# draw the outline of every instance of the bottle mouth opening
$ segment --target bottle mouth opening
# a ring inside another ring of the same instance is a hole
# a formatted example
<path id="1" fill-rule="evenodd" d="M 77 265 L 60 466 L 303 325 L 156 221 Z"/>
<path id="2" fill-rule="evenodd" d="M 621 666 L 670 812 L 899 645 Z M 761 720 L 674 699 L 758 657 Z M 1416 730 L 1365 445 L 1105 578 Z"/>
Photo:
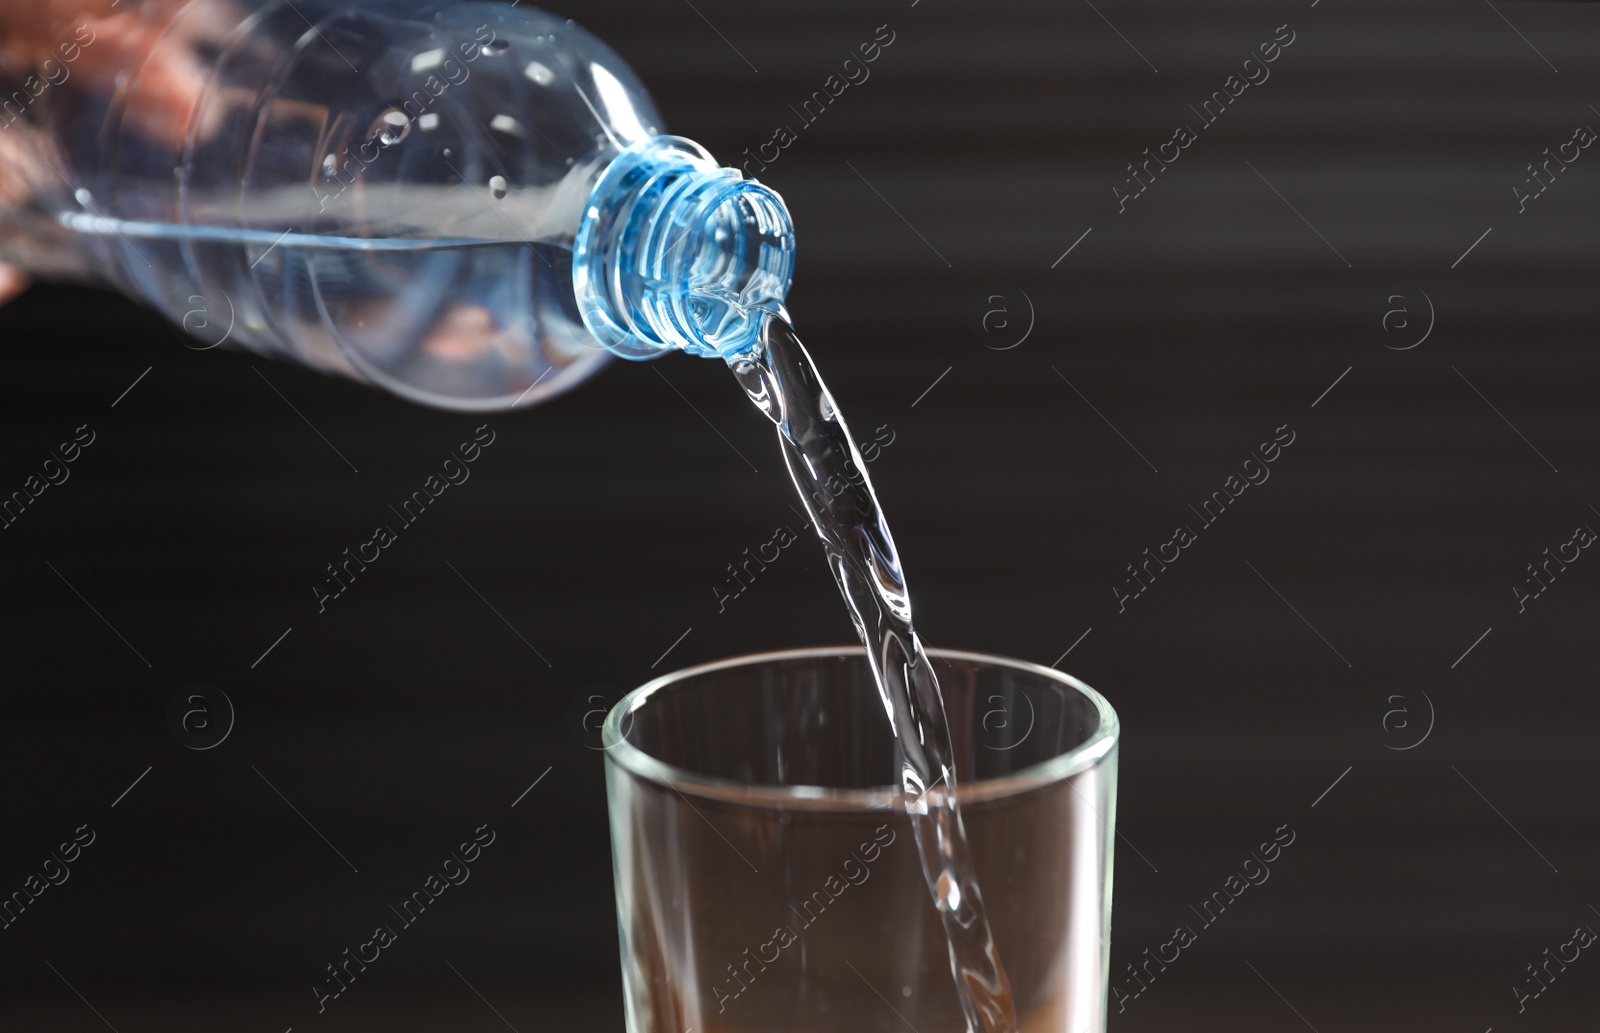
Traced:
<path id="1" fill-rule="evenodd" d="M 680 138 L 656 137 L 621 154 L 596 184 L 574 245 L 574 286 L 586 326 L 603 345 L 626 358 L 651 358 L 673 349 L 703 356 L 730 358 L 756 348 L 763 314 L 780 311 L 791 281 L 794 257 L 794 228 L 780 196 L 762 184 L 745 179 L 737 169 L 719 167 L 701 147 Z"/>
<path id="2" fill-rule="evenodd" d="M 793 261 L 787 214 L 777 196 L 759 184 L 739 179 L 733 170 L 718 170 L 719 179 L 702 187 L 703 196 L 684 198 L 688 213 L 681 229 L 669 220 L 661 219 L 659 232 L 663 239 L 662 263 L 664 313 L 680 340 L 673 342 L 690 353 L 728 357 L 748 350 L 756 344 L 762 314 L 780 309 L 790 283 Z"/>

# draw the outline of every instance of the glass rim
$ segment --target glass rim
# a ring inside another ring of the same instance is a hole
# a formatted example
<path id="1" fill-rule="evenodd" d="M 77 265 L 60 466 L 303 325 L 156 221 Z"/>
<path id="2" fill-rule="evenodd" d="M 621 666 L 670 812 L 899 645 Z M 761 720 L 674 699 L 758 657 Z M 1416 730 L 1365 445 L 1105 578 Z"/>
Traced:
<path id="1" fill-rule="evenodd" d="M 679 791 L 689 789 L 702 796 L 717 798 L 747 806 L 781 806 L 793 808 L 866 810 L 902 808 L 907 795 L 899 786 L 852 788 L 804 785 L 779 786 L 747 783 L 704 774 L 668 763 L 631 744 L 622 734 L 624 721 L 662 691 L 709 673 L 791 660 L 864 656 L 864 646 L 815 647 L 745 654 L 682 669 L 658 677 L 627 693 L 608 713 L 602 729 L 602 747 L 608 761 L 632 775 Z M 1098 714 L 1098 723 L 1079 744 L 1051 758 L 1001 777 L 963 780 L 957 787 L 957 797 L 962 803 L 1008 797 L 1059 782 L 1100 765 L 1114 750 L 1120 739 L 1120 720 L 1111 705 L 1100 693 L 1081 680 L 1056 669 L 1012 658 L 961 650 L 928 649 L 930 660 L 959 660 L 986 666 L 1008 668 L 1038 676 L 1086 699 Z"/>

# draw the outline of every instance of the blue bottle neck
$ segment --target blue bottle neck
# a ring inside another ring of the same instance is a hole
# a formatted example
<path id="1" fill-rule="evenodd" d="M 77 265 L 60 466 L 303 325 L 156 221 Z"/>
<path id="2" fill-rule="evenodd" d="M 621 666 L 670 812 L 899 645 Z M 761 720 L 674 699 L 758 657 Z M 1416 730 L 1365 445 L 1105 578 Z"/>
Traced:
<path id="1" fill-rule="evenodd" d="M 703 147 L 681 138 L 660 135 L 624 151 L 609 165 L 592 191 L 574 243 L 573 281 L 580 312 L 589 331 L 612 352 L 629 359 L 648 359 L 676 349 L 704 357 L 732 358 L 757 348 L 762 314 L 781 311 L 791 281 L 795 246 L 793 225 L 781 197 L 760 183 L 744 179 L 738 170 L 718 166 Z"/>

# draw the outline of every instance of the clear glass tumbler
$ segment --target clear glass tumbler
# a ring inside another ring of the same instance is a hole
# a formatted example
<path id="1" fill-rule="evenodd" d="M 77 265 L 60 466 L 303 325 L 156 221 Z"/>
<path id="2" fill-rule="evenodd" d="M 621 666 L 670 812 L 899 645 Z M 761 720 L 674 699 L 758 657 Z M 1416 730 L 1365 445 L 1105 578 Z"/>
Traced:
<path id="1" fill-rule="evenodd" d="M 609 714 L 603 731 L 628 1030 L 632 1033 L 960 1033 L 965 1029 L 939 916 L 924 882 L 897 772 L 888 720 L 861 649 L 838 647 L 747 656 L 669 674 L 630 693 Z M 1101 1033 L 1105 1026 L 1118 721 L 1106 699 L 1070 675 L 1024 662 L 963 652 L 933 651 L 954 743 L 965 828 L 999 955 L 1008 973 L 1021 1033 Z"/>

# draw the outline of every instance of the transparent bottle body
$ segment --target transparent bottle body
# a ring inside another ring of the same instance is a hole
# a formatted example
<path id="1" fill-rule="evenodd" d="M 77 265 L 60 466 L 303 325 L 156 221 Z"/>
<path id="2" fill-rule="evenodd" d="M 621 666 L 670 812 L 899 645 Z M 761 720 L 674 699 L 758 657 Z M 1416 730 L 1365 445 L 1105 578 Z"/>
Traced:
<path id="1" fill-rule="evenodd" d="M 629 1033 L 822 1033 L 837 1030 L 961 1033 L 969 1029 L 951 977 L 945 930 L 924 882 L 885 716 L 861 648 L 807 650 L 747 657 L 667 676 L 630 695 L 612 710 L 603 733 Z M 998 953 L 1006 963 L 1020 1033 L 1100 1033 L 1106 1025 L 1118 721 L 1105 699 L 1072 678 L 1033 665 L 964 653 L 936 652 L 961 778 L 959 798 Z"/>
<path id="2" fill-rule="evenodd" d="M 86 23 L 92 35 L 60 79 L 37 93 L 8 79 L 0 112 L 0 158 L 13 168 L 10 209 L 0 215 L 0 256 L 46 274 L 97 277 L 158 308 L 192 333 L 196 348 L 228 343 L 355 377 L 424 403 L 485 410 L 534 401 L 581 381 L 609 354 L 587 329 L 572 284 L 572 249 L 595 184 L 617 155 L 660 134 L 660 119 L 642 85 L 618 55 L 574 23 L 526 6 L 439 0 L 195 0 L 185 3 L 123 1 L 120 18 Z"/>

